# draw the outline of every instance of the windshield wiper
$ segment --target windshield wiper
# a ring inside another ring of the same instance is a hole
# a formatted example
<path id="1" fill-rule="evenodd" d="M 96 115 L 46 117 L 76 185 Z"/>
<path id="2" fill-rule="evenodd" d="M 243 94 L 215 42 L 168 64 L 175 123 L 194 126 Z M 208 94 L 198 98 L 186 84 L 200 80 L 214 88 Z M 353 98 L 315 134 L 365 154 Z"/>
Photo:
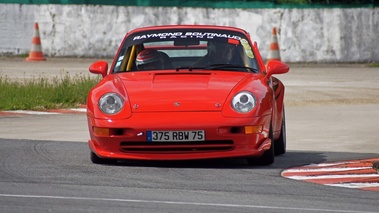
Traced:
<path id="1" fill-rule="evenodd" d="M 207 69 L 207 67 L 205 66 L 196 67 L 190 66 L 179 66 L 181 67 L 177 67 L 176 70 L 176 71 L 183 70 L 183 69 L 191 71 L 195 69 Z"/>
<path id="2" fill-rule="evenodd" d="M 210 64 L 212 65 L 193 67 L 194 66 L 189 66 L 177 67 L 176 70 L 177 71 L 184 69 L 190 71 L 198 69 L 213 70 L 219 69 L 223 70 L 242 71 L 248 71 L 258 73 L 259 71 L 258 69 L 245 66 L 236 64 Z"/>
<path id="3" fill-rule="evenodd" d="M 218 69 L 235 70 L 241 71 L 242 68 L 242 71 L 246 71 L 246 70 L 257 73 L 259 70 L 255 68 L 245 66 L 237 64 L 211 64 L 206 67 L 206 69 L 212 69 L 210 70 Z"/>

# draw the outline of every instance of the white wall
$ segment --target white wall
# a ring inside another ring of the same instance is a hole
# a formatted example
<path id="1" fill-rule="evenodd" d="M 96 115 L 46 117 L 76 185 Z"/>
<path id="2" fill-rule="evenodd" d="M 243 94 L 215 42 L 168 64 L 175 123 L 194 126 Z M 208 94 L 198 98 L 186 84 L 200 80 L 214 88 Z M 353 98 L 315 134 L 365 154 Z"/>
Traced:
<path id="1" fill-rule="evenodd" d="M 113 57 L 119 44 L 127 31 L 142 26 L 170 24 L 205 24 L 228 25 L 243 28 L 252 34 L 253 39 L 257 41 L 263 57 L 266 58 L 271 40 L 271 32 L 273 27 L 277 27 L 281 58 L 286 62 L 370 62 L 379 61 L 379 8 L 333 9 L 219 9 L 197 8 L 159 7 L 147 7 L 83 5 L 36 5 L 0 4 L 0 55 L 16 55 L 25 54 L 30 51 L 34 28 L 34 22 L 38 22 L 44 56 L 105 57 Z"/>

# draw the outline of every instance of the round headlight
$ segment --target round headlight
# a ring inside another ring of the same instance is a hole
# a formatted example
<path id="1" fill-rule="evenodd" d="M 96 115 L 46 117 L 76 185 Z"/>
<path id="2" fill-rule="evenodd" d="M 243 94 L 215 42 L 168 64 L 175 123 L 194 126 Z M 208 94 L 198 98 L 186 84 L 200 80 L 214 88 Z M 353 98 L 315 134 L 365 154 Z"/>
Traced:
<path id="1" fill-rule="evenodd" d="M 256 101 L 254 96 L 252 93 L 245 91 L 244 91 L 235 95 L 232 100 L 232 108 L 236 111 L 242 113 L 247 113 L 251 111 L 252 111 L 256 104 Z"/>
<path id="2" fill-rule="evenodd" d="M 103 113 L 108 114 L 115 114 L 119 112 L 123 107 L 124 103 L 123 104 L 123 100 L 118 94 L 114 93 L 107 93 L 102 96 L 99 101 L 99 107 Z"/>

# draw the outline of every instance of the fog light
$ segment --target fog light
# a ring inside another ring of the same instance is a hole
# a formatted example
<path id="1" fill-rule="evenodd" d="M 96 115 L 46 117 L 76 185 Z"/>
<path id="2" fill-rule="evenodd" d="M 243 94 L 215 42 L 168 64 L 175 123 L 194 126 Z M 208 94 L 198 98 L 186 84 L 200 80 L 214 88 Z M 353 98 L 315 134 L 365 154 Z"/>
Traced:
<path id="1" fill-rule="evenodd" d="M 263 126 L 262 125 L 259 125 L 255 126 L 245 126 L 245 134 L 254 134 L 261 133 L 263 129 Z"/>
<path id="2" fill-rule="evenodd" d="M 110 130 L 111 129 L 107 128 L 93 127 L 93 130 L 94 134 L 101 136 L 109 136 L 110 132 Z"/>

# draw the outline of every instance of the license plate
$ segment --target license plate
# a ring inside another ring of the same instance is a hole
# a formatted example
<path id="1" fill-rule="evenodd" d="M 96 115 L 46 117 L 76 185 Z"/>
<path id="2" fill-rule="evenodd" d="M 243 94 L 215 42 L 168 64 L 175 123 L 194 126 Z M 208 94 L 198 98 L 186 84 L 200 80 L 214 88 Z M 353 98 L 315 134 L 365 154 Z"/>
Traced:
<path id="1" fill-rule="evenodd" d="M 204 141 L 205 139 L 205 134 L 204 130 L 193 130 L 189 131 L 147 131 L 147 141 L 156 142 L 167 142 L 171 141 L 176 142 L 197 141 Z"/>

